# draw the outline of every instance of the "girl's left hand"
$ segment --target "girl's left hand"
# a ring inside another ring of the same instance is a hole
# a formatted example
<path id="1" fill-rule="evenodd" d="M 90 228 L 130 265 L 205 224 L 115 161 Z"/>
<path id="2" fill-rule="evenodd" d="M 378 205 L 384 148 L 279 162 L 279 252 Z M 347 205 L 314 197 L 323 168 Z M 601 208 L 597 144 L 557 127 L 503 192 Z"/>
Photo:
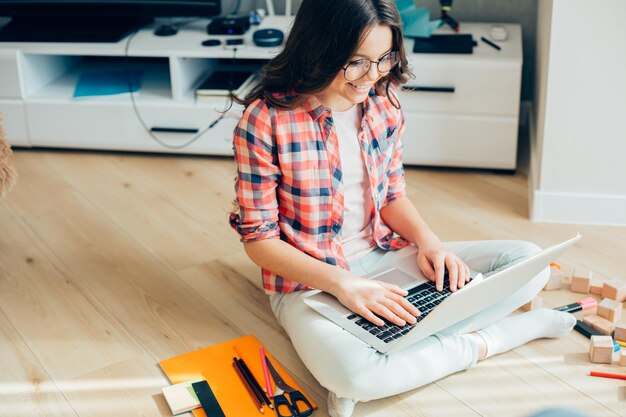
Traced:
<path id="1" fill-rule="evenodd" d="M 447 268 L 451 292 L 455 292 L 458 289 L 463 288 L 465 284 L 470 281 L 470 269 L 464 262 L 448 249 L 443 246 L 438 240 L 432 240 L 431 241 L 422 243 L 419 247 L 417 258 L 418 266 L 423 274 L 430 280 L 435 282 L 438 291 L 443 291 L 444 273 Z"/>

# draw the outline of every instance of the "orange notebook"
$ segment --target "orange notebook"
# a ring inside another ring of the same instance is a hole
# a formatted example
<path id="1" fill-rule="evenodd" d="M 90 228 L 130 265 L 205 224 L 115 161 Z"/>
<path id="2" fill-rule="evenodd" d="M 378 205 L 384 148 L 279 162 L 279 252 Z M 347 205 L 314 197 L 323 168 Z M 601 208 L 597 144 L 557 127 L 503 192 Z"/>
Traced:
<path id="1" fill-rule="evenodd" d="M 244 360 L 251 372 L 262 388 L 265 388 L 265 379 L 259 351 L 260 343 L 254 336 L 246 336 L 226 342 L 194 351 L 159 362 L 160 366 L 172 384 L 174 384 L 201 377 L 207 380 L 226 417 L 255 416 L 263 416 L 255 406 L 242 382 L 232 366 L 233 356 L 237 356 Z M 317 410 L 317 406 L 310 396 L 304 392 L 291 376 L 284 370 L 280 363 L 265 349 L 266 356 L 271 360 L 275 367 L 286 383 L 302 392 Z M 202 409 L 197 409 L 192 412 L 197 417 L 207 417 Z M 276 413 L 265 405 L 265 415 L 270 416 Z M 275 387 L 270 375 L 272 386 L 272 395 Z"/>

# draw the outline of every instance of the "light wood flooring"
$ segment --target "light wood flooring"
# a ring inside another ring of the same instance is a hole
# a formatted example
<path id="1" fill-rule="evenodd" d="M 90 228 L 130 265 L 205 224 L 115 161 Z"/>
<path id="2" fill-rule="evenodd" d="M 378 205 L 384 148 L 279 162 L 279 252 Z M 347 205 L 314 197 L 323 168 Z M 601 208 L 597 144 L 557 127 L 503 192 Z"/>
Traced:
<path id="1" fill-rule="evenodd" d="M 36 416 L 170 416 L 160 390 L 168 382 L 156 363 L 166 358 L 247 334 L 255 334 L 321 406 L 316 416 L 326 416 L 326 392 L 305 369 L 270 310 L 268 300 L 260 288 L 260 270 L 248 260 L 236 235 L 226 223 L 233 196 L 234 163 L 227 158 L 220 158 L 24 150 L 16 151 L 15 162 L 20 175 L 18 185 L 0 204 L 0 417 Z M 626 373 L 626 368 L 588 363 L 588 340 L 574 332 L 560 339 L 536 341 L 483 362 L 476 367 L 402 395 L 358 405 L 354 416 L 494 416 L 524 416 L 549 406 L 566 405 L 594 416 L 626 416 L 626 385 L 624 381 L 587 377 L 590 369 Z M 583 240 L 560 260 L 566 273 L 593 271 L 599 277 L 626 277 L 626 228 L 531 223 L 528 219 L 527 179 L 522 175 L 509 176 L 482 171 L 408 168 L 409 195 L 433 229 L 445 240 L 490 239 L 527 239 L 546 246 L 582 232 Z M 565 289 L 544 294 L 546 304 L 553 307 L 581 299 Z"/>

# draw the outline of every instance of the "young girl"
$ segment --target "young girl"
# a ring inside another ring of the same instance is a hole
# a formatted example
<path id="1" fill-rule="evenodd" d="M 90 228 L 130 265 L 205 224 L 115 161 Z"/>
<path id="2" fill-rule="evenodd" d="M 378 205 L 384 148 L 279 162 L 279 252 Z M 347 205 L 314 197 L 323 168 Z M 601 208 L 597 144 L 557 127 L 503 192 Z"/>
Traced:
<path id="1" fill-rule="evenodd" d="M 407 293 L 398 287 L 362 277 L 405 256 L 413 256 L 419 269 L 441 289 L 446 268 L 451 292 L 463 287 L 469 279 L 469 267 L 488 276 L 539 250 L 536 245 L 518 241 L 495 241 L 442 243 L 406 196 L 402 156 L 403 117 L 395 90 L 409 77 L 399 15 L 393 0 L 303 0 L 283 51 L 265 66 L 260 85 L 241 102 L 247 107 L 234 133 L 234 148 L 238 171 L 236 182 L 238 210 L 231 215 L 230 223 L 240 235 L 247 255 L 262 268 L 263 286 L 270 295 L 272 309 L 307 368 L 329 392 L 328 404 L 330 416 L 351 416 L 355 403 L 398 394 L 474 365 L 476 361 L 510 349 L 535 338 L 559 336 L 572 329 L 575 319 L 571 314 L 542 309 L 511 317 L 504 317 L 534 297 L 548 280 L 547 268 L 516 293 L 493 306 L 397 353 L 385 356 L 305 305 L 302 300 L 313 288 L 333 294 L 344 306 L 375 324 L 383 325 L 383 318 L 400 326 L 414 322 L 419 312 L 403 297 Z"/>

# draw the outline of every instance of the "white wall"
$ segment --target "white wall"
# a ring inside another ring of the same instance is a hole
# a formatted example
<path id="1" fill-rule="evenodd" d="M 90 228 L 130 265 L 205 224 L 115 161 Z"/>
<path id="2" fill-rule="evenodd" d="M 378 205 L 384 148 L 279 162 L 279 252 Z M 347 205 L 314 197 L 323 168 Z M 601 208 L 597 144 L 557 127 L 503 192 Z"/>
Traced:
<path id="1" fill-rule="evenodd" d="M 535 93 L 535 136 L 532 140 L 531 165 L 531 219 L 538 221 L 607 224 L 626 224 L 626 26 L 624 20 L 626 13 L 626 1 L 622 0 L 540 0 L 538 11 L 536 88 Z"/>

